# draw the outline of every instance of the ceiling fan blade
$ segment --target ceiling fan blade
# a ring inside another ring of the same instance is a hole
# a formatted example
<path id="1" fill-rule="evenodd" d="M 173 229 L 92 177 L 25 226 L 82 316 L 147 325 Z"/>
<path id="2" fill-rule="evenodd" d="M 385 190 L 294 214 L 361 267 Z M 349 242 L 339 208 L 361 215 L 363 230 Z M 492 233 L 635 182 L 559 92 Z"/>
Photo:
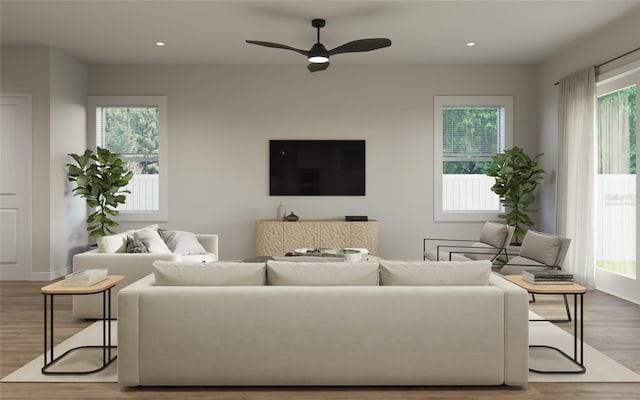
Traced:
<path id="1" fill-rule="evenodd" d="M 246 40 L 247 43 L 253 44 L 266 47 L 277 48 L 289 50 L 294 51 L 301 54 L 305 56 L 308 56 L 309 51 L 294 48 L 286 45 L 271 42 L 259 41 L 250 40 Z"/>
<path id="2" fill-rule="evenodd" d="M 325 70 L 329 67 L 330 63 L 331 62 L 326 62 L 324 63 L 309 63 L 307 67 L 310 72 L 315 72 Z"/>
<path id="3" fill-rule="evenodd" d="M 329 55 L 333 55 L 342 53 L 359 52 L 363 52 L 370 51 L 390 46 L 391 44 L 391 40 L 386 38 L 371 38 L 369 39 L 362 39 L 349 42 L 335 48 L 329 51 Z"/>

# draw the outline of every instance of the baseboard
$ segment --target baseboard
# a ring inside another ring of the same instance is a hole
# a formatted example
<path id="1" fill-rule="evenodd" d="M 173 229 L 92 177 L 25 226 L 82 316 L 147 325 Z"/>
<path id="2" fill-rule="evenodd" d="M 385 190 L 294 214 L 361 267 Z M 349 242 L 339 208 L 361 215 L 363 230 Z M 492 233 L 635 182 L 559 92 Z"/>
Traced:
<path id="1" fill-rule="evenodd" d="M 606 293 L 610 295 L 621 299 L 627 301 L 631 303 L 640 305 L 640 302 L 637 301 L 633 299 L 627 298 L 629 297 L 622 296 L 616 293 L 613 293 L 607 290 L 600 288 L 596 287 L 596 290 Z"/>
<path id="2" fill-rule="evenodd" d="M 31 272 L 31 281 L 50 281 L 65 276 L 69 273 L 71 267 L 66 266 L 47 272 Z"/>

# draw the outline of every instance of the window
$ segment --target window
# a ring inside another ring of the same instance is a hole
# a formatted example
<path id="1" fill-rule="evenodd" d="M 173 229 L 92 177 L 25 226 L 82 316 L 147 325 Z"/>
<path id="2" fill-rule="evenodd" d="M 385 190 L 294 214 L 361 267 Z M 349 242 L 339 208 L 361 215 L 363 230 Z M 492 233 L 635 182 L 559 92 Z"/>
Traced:
<path id="1" fill-rule="evenodd" d="M 509 96 L 434 96 L 434 167 L 435 185 L 434 189 L 435 221 L 479 221 L 495 219 L 502 209 L 498 196 L 490 190 L 495 180 L 485 174 L 495 154 L 502 152 L 512 144 L 513 108 L 513 98 Z"/>
<path id="2" fill-rule="evenodd" d="M 637 83 L 640 79 L 637 74 L 606 82 L 598 85 L 597 112 L 598 117 L 597 130 L 597 141 L 596 210 L 596 268 L 635 279 L 637 275 L 636 252 L 636 187 L 637 179 L 636 175 Z"/>
<path id="3" fill-rule="evenodd" d="M 168 199 L 167 180 L 168 175 L 166 157 L 167 146 L 166 117 L 167 112 L 166 97 L 160 96 L 90 96 L 89 101 L 89 129 L 93 131 L 89 136 L 89 143 L 93 148 L 102 147 L 120 155 L 134 173 L 134 177 L 125 189 L 130 191 L 125 204 L 119 207 L 120 214 L 117 218 L 121 221 L 166 221 L 168 217 L 167 203 Z"/>

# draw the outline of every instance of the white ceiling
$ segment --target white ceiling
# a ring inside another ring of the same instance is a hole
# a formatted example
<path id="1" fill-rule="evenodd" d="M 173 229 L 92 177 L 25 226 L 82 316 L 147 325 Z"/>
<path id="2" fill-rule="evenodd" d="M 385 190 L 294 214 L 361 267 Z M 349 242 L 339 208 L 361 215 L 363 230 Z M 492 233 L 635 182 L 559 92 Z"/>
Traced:
<path id="1" fill-rule="evenodd" d="M 351 40 L 374 37 L 389 37 L 393 43 L 391 47 L 368 53 L 335 55 L 332 63 L 373 64 L 520 64 L 540 63 L 561 52 L 574 41 L 640 6 L 640 1 L 581 0 L 425 1 L 160 1 L 113 1 L 97 0 L 55 1 L 0 0 L 1 45 L 44 45 L 61 49 L 89 63 L 128 64 L 229 64 L 238 65 L 307 63 L 302 56 L 294 52 L 245 44 L 246 39 L 276 42 L 307 50 L 315 41 L 315 31 L 309 22 L 314 18 L 325 18 L 328 24 L 321 32 L 321 40 L 329 50 Z M 155 46 L 156 41 L 166 41 L 165 47 Z M 475 47 L 465 46 L 470 41 L 477 43 Z"/>

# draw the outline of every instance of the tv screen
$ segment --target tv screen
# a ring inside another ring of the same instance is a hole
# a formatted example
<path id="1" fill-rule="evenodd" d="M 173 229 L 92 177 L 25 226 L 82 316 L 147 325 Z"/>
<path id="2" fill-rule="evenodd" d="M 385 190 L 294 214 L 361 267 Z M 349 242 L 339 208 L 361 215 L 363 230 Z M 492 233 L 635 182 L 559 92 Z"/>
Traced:
<path id="1" fill-rule="evenodd" d="M 313 196 L 365 196 L 365 140 L 270 140 L 270 154 L 269 177 L 270 195 L 274 196 L 287 195 Z"/>

